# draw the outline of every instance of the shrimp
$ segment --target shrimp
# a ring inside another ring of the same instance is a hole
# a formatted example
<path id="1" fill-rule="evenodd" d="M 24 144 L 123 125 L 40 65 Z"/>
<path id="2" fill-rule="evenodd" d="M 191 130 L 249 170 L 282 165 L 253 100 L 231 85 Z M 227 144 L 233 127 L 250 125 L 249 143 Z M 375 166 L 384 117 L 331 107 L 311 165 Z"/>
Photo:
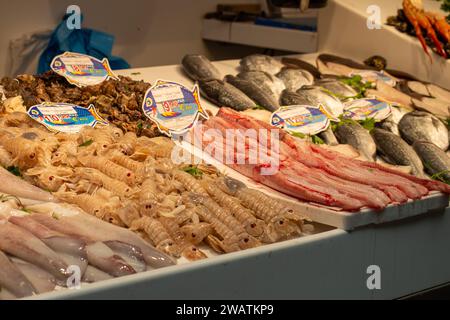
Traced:
<path id="1" fill-rule="evenodd" d="M 59 148 L 55 151 L 53 153 L 51 157 L 51 161 L 52 165 L 68 165 L 73 167 L 74 166 L 78 165 L 79 163 L 76 157 L 78 152 L 78 143 L 75 141 L 65 141 L 65 142 L 61 144 Z"/>
<path id="2" fill-rule="evenodd" d="M 129 156 L 130 156 L 134 153 L 137 142 L 137 137 L 135 133 L 133 132 L 127 132 L 120 138 L 116 144 L 117 144 L 119 150 L 123 153 Z"/>
<path id="3" fill-rule="evenodd" d="M 222 222 L 204 206 L 198 205 L 196 209 L 197 214 L 205 221 L 211 224 L 211 225 L 215 231 L 223 240 L 219 240 L 215 241 L 212 245 L 213 249 L 217 250 L 219 248 L 225 252 L 231 252 L 240 250 L 240 239 L 237 234 Z M 211 239 L 211 234 L 207 238 Z"/>
<path id="4" fill-rule="evenodd" d="M 73 170 L 69 168 L 65 167 L 57 167 L 50 166 L 46 167 L 37 167 L 28 169 L 25 173 L 26 176 L 33 177 L 36 184 L 39 187 L 53 192 L 57 191 L 65 182 L 69 181 L 69 177 L 73 174 Z"/>
<path id="5" fill-rule="evenodd" d="M 207 257 L 206 254 L 199 249 L 194 245 L 189 242 L 186 238 L 184 234 L 180 229 L 177 223 L 175 218 L 161 217 L 158 219 L 168 232 L 170 236 L 174 239 L 178 246 L 180 247 L 181 255 L 188 259 L 192 261 L 202 259 Z"/>
<path id="6" fill-rule="evenodd" d="M 228 195 L 218 189 L 216 185 L 209 183 L 205 188 L 212 198 L 223 207 L 228 209 L 233 217 L 237 219 L 244 227 L 247 233 L 255 237 L 258 237 L 262 235 L 265 229 L 265 224 L 263 220 L 258 219 L 254 216 L 252 211 L 242 206 L 239 200 Z"/>
<path id="7" fill-rule="evenodd" d="M 130 186 L 134 185 L 135 181 L 135 174 L 131 171 L 109 160 L 105 157 L 101 156 L 91 156 L 79 156 L 78 160 L 85 166 L 96 169 L 102 172 L 112 178 L 117 179 L 124 182 Z"/>
<path id="8" fill-rule="evenodd" d="M 145 216 L 141 218 L 132 222 L 131 229 L 134 231 L 143 230 L 156 248 L 173 256 L 178 257 L 180 256 L 180 249 L 161 223 L 157 220 L 150 217 Z"/>
<path id="9" fill-rule="evenodd" d="M 128 169 L 133 171 L 135 173 L 144 171 L 143 170 L 144 164 L 140 162 L 130 159 L 130 158 L 119 151 L 115 150 L 112 150 L 108 155 L 111 161 Z"/>
<path id="10" fill-rule="evenodd" d="M 35 127 L 40 126 L 37 122 L 30 118 L 27 113 L 21 112 L 13 112 L 2 116 L 0 123 L 0 126 L 9 127 L 20 127 L 24 126 L 29 127 Z"/>
<path id="11" fill-rule="evenodd" d="M 268 196 L 262 192 L 257 190 L 248 188 L 241 182 L 226 176 L 218 185 L 223 191 L 230 193 L 237 197 L 245 206 L 253 211 L 257 217 L 265 221 L 267 225 L 267 236 L 264 241 L 273 242 L 293 236 L 301 234 L 302 227 L 303 223 L 300 215 L 296 214 L 293 209 L 282 204 L 277 200 Z"/>
<path id="12" fill-rule="evenodd" d="M 204 222 L 201 222 L 197 223 L 193 223 L 187 224 L 181 227 L 180 229 L 183 233 L 186 239 L 191 243 L 195 245 L 197 245 L 201 243 L 205 238 L 213 232 L 213 227 L 208 223 Z"/>
<path id="13" fill-rule="evenodd" d="M 217 219 L 227 226 L 229 228 L 235 232 L 239 239 L 239 245 L 241 249 L 252 248 L 260 245 L 261 243 L 255 238 L 247 233 L 244 228 L 242 224 L 235 218 L 230 214 L 230 212 L 221 207 L 209 197 L 191 193 L 190 197 L 193 202 L 201 204 L 208 209 L 211 213 L 215 215 Z"/>
<path id="14" fill-rule="evenodd" d="M 139 204 L 142 215 L 150 216 L 154 214 L 158 201 L 158 190 L 156 182 L 153 178 L 148 178 L 143 181 L 141 186 L 141 190 L 139 193 Z"/>
<path id="15" fill-rule="evenodd" d="M 118 216 L 116 216 L 115 212 L 117 208 L 113 207 L 102 198 L 98 196 L 94 195 L 84 194 L 77 194 L 74 192 L 69 192 L 59 191 L 54 194 L 60 199 L 67 202 L 76 205 L 88 213 L 98 218 L 109 222 L 118 225 L 123 225 Z"/>
<path id="16" fill-rule="evenodd" d="M 37 144 L 33 141 L 20 137 L 14 137 L 11 135 L 7 135 L 2 137 L 1 138 L 1 143 L 6 151 L 10 152 L 14 158 L 13 159 L 13 163 L 24 169 L 35 167 L 39 161 L 38 157 L 42 154 L 42 148 Z"/>
<path id="17" fill-rule="evenodd" d="M 140 218 L 141 218 L 141 216 L 137 207 L 136 203 L 132 201 L 128 201 L 120 208 L 116 210 L 117 214 L 121 220 L 127 227 L 131 227 L 132 223 L 136 220 Z"/>
<path id="18" fill-rule="evenodd" d="M 191 191 L 197 194 L 207 195 L 206 191 L 198 181 L 190 174 L 184 171 L 178 169 L 174 169 L 171 173 L 172 173 L 172 177 L 182 183 L 186 190 Z"/>
<path id="19" fill-rule="evenodd" d="M 164 141 L 158 141 L 158 144 L 150 138 L 142 136 L 137 139 L 137 144 L 135 150 L 136 153 L 144 154 L 148 156 L 152 156 L 154 158 L 170 158 L 172 154 L 172 150 L 174 146 L 174 142 L 167 138 L 164 138 Z"/>
<path id="20" fill-rule="evenodd" d="M 75 176 L 91 181 L 91 182 L 103 187 L 108 190 L 121 197 L 131 197 L 136 191 L 123 182 L 112 178 L 106 175 L 100 171 L 96 169 L 91 168 L 77 167 L 75 170 Z"/>
<path id="21" fill-rule="evenodd" d="M 7 168 L 13 164 L 13 159 L 10 153 L 0 146 L 0 165 L 6 168 Z"/>
<path id="22" fill-rule="evenodd" d="M 92 146 L 96 149 L 97 153 L 102 154 L 108 150 L 111 145 L 115 142 L 115 136 L 110 132 L 104 128 L 93 128 L 89 126 L 85 126 L 80 130 L 79 137 L 79 143 L 81 144 L 87 141 L 91 140 L 93 141 Z"/>

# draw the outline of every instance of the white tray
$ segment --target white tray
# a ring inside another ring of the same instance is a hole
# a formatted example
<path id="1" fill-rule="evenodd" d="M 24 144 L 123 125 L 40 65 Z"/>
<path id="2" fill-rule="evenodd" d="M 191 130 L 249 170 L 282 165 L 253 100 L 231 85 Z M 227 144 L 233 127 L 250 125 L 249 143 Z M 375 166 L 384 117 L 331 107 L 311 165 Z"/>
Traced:
<path id="1" fill-rule="evenodd" d="M 223 173 L 246 183 L 248 187 L 254 188 L 288 203 L 296 208 L 303 214 L 316 222 L 346 230 L 352 230 L 358 227 L 366 226 L 372 224 L 379 224 L 402 219 L 418 215 L 445 208 L 449 205 L 449 196 L 439 192 L 432 192 L 427 196 L 418 200 L 409 200 L 407 203 L 390 205 L 381 211 L 376 211 L 372 209 L 365 209 L 355 212 L 350 212 L 328 207 L 301 201 L 293 197 L 289 196 L 256 182 L 234 170 L 184 141 L 179 145 L 193 154 L 216 167 Z"/>

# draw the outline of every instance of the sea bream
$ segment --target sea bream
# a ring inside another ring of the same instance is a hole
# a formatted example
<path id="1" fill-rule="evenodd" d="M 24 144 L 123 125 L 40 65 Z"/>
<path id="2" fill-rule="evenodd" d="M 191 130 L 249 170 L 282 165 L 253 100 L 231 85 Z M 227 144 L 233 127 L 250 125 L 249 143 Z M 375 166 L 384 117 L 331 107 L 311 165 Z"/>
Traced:
<path id="1" fill-rule="evenodd" d="M 403 116 L 399 123 L 398 127 L 402 137 L 409 143 L 412 144 L 417 141 L 425 141 L 433 143 L 444 151 L 448 149 L 449 145 L 449 137 L 447 127 L 436 117 L 429 113 L 421 111 L 414 111 Z"/>
<path id="2" fill-rule="evenodd" d="M 220 80 L 199 80 L 199 86 L 201 90 L 201 94 L 207 99 L 219 106 L 227 106 L 239 111 L 242 111 L 247 109 L 256 107 L 256 103 L 252 100 L 244 93 L 240 90 L 231 84 Z"/>
<path id="3" fill-rule="evenodd" d="M 339 99 L 332 95 L 326 92 L 323 88 L 316 86 L 303 86 L 302 88 L 296 91 L 296 93 L 302 96 L 309 101 L 312 106 L 318 107 L 322 106 L 328 114 L 331 119 L 338 120 L 339 116 L 343 113 L 344 107 L 342 103 Z"/>
<path id="4" fill-rule="evenodd" d="M 448 184 L 450 181 L 450 157 L 441 149 L 432 143 L 425 141 L 416 141 L 413 145 L 414 149 L 421 159 L 425 169 L 429 174 L 440 180 L 446 181 Z"/>
<path id="5" fill-rule="evenodd" d="M 254 54 L 248 56 L 241 59 L 240 64 L 241 71 L 260 71 L 267 72 L 271 74 L 276 74 L 282 69 L 284 65 L 279 61 L 273 57 L 261 54 Z"/>
<path id="6" fill-rule="evenodd" d="M 305 70 L 289 68 L 283 68 L 280 72 L 275 75 L 284 82 L 286 89 L 293 91 L 295 91 L 306 85 L 312 85 L 314 80 L 314 76 Z"/>
<path id="7" fill-rule="evenodd" d="M 262 88 L 256 84 L 250 81 L 236 77 L 228 74 L 225 78 L 226 81 L 240 90 L 244 93 L 250 98 L 258 105 L 268 110 L 273 112 L 279 108 L 278 100 L 274 98 L 270 91 L 266 91 Z"/>
<path id="8" fill-rule="evenodd" d="M 346 84 L 339 80 L 330 78 L 324 78 L 326 79 L 317 80 L 314 84 L 323 88 L 327 90 L 342 100 L 343 99 L 356 97 L 357 93 L 352 87 Z"/>
<path id="9" fill-rule="evenodd" d="M 183 57 L 182 62 L 183 69 L 190 78 L 195 81 L 203 80 L 222 79 L 220 72 L 205 56 L 197 54 L 188 54 Z"/>
<path id="10" fill-rule="evenodd" d="M 285 88 L 283 81 L 275 76 L 269 73 L 261 71 L 243 71 L 238 74 L 237 77 L 250 81 L 261 87 L 264 90 L 272 93 L 277 100 L 278 100 L 282 92 Z"/>
<path id="11" fill-rule="evenodd" d="M 423 176 L 423 166 L 421 161 L 419 157 L 414 150 L 414 149 L 398 136 L 388 131 L 378 128 L 374 128 L 371 133 L 377 146 L 378 152 L 382 155 L 383 159 L 392 164 L 400 165 L 405 166 L 410 166 L 412 174 L 421 177 Z"/>
<path id="12" fill-rule="evenodd" d="M 377 148 L 373 139 L 368 131 L 355 121 L 353 122 L 338 124 L 336 129 L 335 134 L 339 142 L 343 144 L 348 144 L 352 146 L 357 149 L 364 158 L 369 161 L 374 161 Z"/>

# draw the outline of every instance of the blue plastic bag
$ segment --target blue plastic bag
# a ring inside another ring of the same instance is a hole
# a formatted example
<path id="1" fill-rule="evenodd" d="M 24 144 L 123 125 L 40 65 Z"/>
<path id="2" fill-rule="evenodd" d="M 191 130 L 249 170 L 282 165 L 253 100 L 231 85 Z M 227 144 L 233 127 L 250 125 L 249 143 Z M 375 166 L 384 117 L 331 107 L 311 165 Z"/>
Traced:
<path id="1" fill-rule="evenodd" d="M 112 69 L 127 69 L 131 67 L 125 60 L 119 57 L 112 56 L 112 49 L 114 41 L 114 36 L 106 33 L 90 29 L 76 29 L 70 30 L 67 26 L 67 20 L 70 15 L 66 15 L 57 27 L 52 34 L 47 47 L 41 55 L 39 60 L 38 69 L 38 73 L 42 73 L 50 70 L 50 65 L 54 57 L 67 51 L 80 53 L 90 55 L 101 60 L 106 57 L 107 58 Z"/>

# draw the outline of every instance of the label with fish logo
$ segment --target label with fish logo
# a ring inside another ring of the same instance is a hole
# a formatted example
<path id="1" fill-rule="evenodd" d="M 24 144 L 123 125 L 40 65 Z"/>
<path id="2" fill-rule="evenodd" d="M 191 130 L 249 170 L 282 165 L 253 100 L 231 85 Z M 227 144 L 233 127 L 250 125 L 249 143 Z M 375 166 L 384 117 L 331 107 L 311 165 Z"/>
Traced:
<path id="1" fill-rule="evenodd" d="M 100 60 L 91 56 L 79 53 L 65 52 L 65 53 L 55 56 L 50 65 L 51 69 L 58 74 L 66 78 L 70 84 L 72 84 L 81 87 L 99 84 L 110 78 L 117 79 L 119 78 L 114 74 L 109 65 L 108 59 Z"/>
<path id="2" fill-rule="evenodd" d="M 327 129 L 330 124 L 330 118 L 319 108 L 306 105 L 295 105 L 293 106 L 282 107 L 273 113 L 271 117 L 271 124 L 284 129 L 289 132 L 299 133 L 307 135 L 313 135 L 321 132 Z"/>
<path id="3" fill-rule="evenodd" d="M 357 75 L 361 76 L 362 80 L 366 82 L 366 81 L 375 82 L 378 80 L 382 81 L 388 85 L 393 87 L 396 85 L 397 81 L 383 71 L 369 70 L 354 70 L 349 76 L 351 77 Z"/>
<path id="4" fill-rule="evenodd" d="M 84 125 L 93 127 L 99 124 L 106 125 L 109 123 L 101 118 L 94 106 L 90 105 L 88 108 L 66 103 L 50 103 L 46 102 L 38 105 L 32 106 L 27 112 L 30 117 L 47 127 L 49 130 L 53 131 L 69 133 L 78 133 Z"/>
<path id="5" fill-rule="evenodd" d="M 208 120 L 208 114 L 202 109 L 199 98 L 199 90 L 197 85 L 191 90 L 178 83 L 160 80 L 158 80 L 145 94 L 142 108 L 145 115 L 154 122 L 155 122 L 161 132 L 169 136 L 182 134 L 186 132 L 196 124 L 200 115 Z"/>
<path id="6" fill-rule="evenodd" d="M 365 120 L 371 118 L 375 119 L 376 122 L 381 121 L 389 117 L 391 113 L 391 105 L 387 102 L 376 99 L 362 98 L 364 99 L 359 99 L 345 103 L 344 108 L 344 118 L 351 119 L 358 121 Z"/>

